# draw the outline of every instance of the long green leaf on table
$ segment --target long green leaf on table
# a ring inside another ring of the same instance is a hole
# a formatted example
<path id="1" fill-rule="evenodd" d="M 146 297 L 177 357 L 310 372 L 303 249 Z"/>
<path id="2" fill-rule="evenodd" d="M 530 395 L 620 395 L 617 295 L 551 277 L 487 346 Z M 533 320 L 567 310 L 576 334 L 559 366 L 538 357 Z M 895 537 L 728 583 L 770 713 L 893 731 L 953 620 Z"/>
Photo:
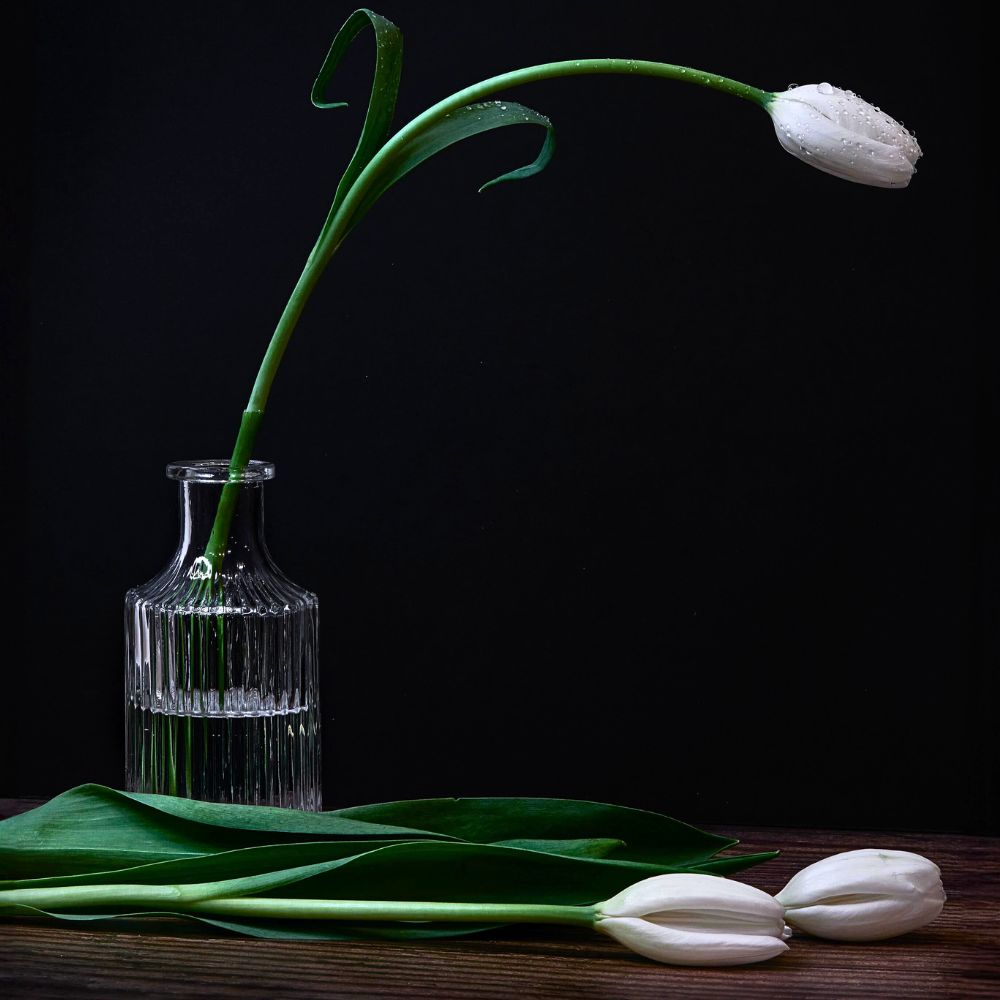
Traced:
<path id="1" fill-rule="evenodd" d="M 321 837 L 335 839 L 369 838 L 374 841 L 454 838 L 447 835 L 394 825 L 356 820 L 330 813 L 325 814 L 275 808 L 207 803 L 168 796 L 121 792 L 98 785 L 87 785 L 69 790 L 36 809 L 0 823 L 0 875 L 9 879 L 54 876 L 119 869 L 136 865 L 276 843 L 296 843 Z M 620 841 L 603 838 L 583 838 L 547 843 L 523 841 L 520 846 L 573 856 L 602 856 L 620 846 Z"/>
<path id="2" fill-rule="evenodd" d="M 316 856 L 310 845 L 317 841 L 360 842 L 367 845 L 399 841 L 454 840 L 499 844 L 570 857 L 601 857 L 732 874 L 771 855 L 714 858 L 718 851 L 737 843 L 654 813 L 599 803 L 545 799 L 432 799 L 379 804 L 319 813 L 261 807 L 220 805 L 166 796 L 119 792 L 95 784 L 70 790 L 38 808 L 0 823 L 0 876 L 10 880 L 114 871 L 146 864 L 263 847 L 297 846 L 274 861 L 280 867 Z M 345 846 L 337 855 L 359 853 L 355 846 Z"/>
<path id="3" fill-rule="evenodd" d="M 401 922 L 384 923 L 374 921 L 355 924 L 344 922 L 313 920 L 261 920 L 225 918 L 165 910 L 107 912 L 95 913 L 62 913 L 19 904 L 8 909 L 10 915 L 51 918 L 55 920 L 84 923 L 130 921 L 136 918 L 158 918 L 185 919 L 253 938 L 284 940 L 317 940 L 340 941 L 375 940 L 427 940 L 470 935 L 497 928 L 497 924 L 448 923 L 442 922 L 405 924 Z"/>
<path id="4" fill-rule="evenodd" d="M 737 840 L 711 834 L 661 814 L 622 806 L 579 800 L 532 798 L 473 798 L 453 799 L 438 798 L 383 803 L 341 809 L 332 814 L 347 819 L 420 828 L 459 839 L 477 843 L 547 838 L 556 839 L 600 836 L 619 840 L 624 845 L 612 853 L 618 859 L 671 865 L 689 865 L 707 860 L 722 850 L 739 844 Z"/>
<path id="5" fill-rule="evenodd" d="M 377 848 L 369 841 L 324 841 L 247 848 L 99 872 L 0 881 L 0 890 L 118 884 L 162 885 L 205 882 L 268 874 L 277 871 L 356 857 L 367 852 L 414 842 L 380 842 Z M 517 850 L 530 850 L 548 856 L 612 861 L 623 873 L 631 869 L 633 879 L 644 877 L 655 867 L 654 874 L 689 871 L 720 875 L 732 874 L 773 858 L 776 851 L 718 859 L 691 866 L 646 865 L 582 852 L 576 855 L 557 853 L 547 850 L 548 842 L 539 841 L 534 849 L 522 846 Z M 392 855 L 376 855 L 375 861 L 393 861 Z M 506 845 L 488 845 L 502 848 Z"/>
<path id="6" fill-rule="evenodd" d="M 156 885 L 200 882 L 249 876 L 351 857 L 382 846 L 393 846 L 411 841 L 358 841 L 336 840 L 253 847 L 155 862 L 124 868 L 67 875 L 0 880 L 0 890 L 82 885 L 115 884 L 139 884 Z M 509 846 L 567 857 L 599 858 L 605 856 L 617 841 L 525 841 L 502 846 Z"/>
<path id="7" fill-rule="evenodd" d="M 75 787 L 35 809 L 0 822 L 0 876 L 10 879 L 100 871 L 263 845 L 324 838 L 388 840 L 410 840 L 441 835 L 327 814 L 264 807 L 219 805 L 166 796 L 125 793 L 94 784 Z"/>
<path id="8" fill-rule="evenodd" d="M 541 902 L 557 904 L 584 904 L 599 901 L 642 879 L 676 870 L 664 865 L 603 858 L 573 858 L 515 848 L 467 843 L 434 841 L 406 843 L 378 848 L 328 865 L 284 886 L 278 894 L 284 896 L 353 899 L 384 899 L 483 902 Z"/>

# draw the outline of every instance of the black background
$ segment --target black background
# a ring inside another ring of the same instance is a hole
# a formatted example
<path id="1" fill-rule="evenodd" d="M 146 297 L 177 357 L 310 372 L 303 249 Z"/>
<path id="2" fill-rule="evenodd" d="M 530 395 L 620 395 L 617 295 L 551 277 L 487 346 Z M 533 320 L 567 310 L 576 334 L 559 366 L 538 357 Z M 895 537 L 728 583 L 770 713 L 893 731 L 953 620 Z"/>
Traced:
<path id="1" fill-rule="evenodd" d="M 476 194 L 480 183 L 535 156 L 538 129 L 509 129 L 465 143 L 422 166 L 388 194 L 342 247 L 305 312 L 274 389 L 256 453 L 279 466 L 267 496 L 270 547 L 283 570 L 321 595 L 326 804 L 431 795 L 530 794 L 617 800 L 700 821 L 995 831 L 992 621 L 994 457 L 987 451 L 993 385 L 975 243 L 982 215 L 975 21 L 957 7 L 623 3 L 388 3 L 379 9 L 405 30 L 399 124 L 449 92 L 500 71 L 553 59 L 613 55 L 683 62 L 771 89 L 824 80 L 854 89 L 915 129 L 926 155 L 909 190 L 887 191 L 838 182 L 781 151 L 767 116 L 749 103 L 659 80 L 602 77 L 545 82 L 511 95 L 554 118 L 560 143 L 544 175 Z M 361 39 L 330 91 L 353 102 L 346 112 L 311 108 L 308 87 L 348 6 L 227 1 L 209 4 L 35 3 L 16 32 L 12 109 L 29 112 L 5 162 L 9 323 L 5 340 L 6 659 L 3 703 L 11 769 L 0 794 L 51 794 L 84 780 L 122 783 L 122 595 L 166 563 L 176 535 L 176 488 L 162 477 L 168 459 L 227 456 L 264 346 L 321 223 L 358 131 L 370 72 L 371 38 Z"/>

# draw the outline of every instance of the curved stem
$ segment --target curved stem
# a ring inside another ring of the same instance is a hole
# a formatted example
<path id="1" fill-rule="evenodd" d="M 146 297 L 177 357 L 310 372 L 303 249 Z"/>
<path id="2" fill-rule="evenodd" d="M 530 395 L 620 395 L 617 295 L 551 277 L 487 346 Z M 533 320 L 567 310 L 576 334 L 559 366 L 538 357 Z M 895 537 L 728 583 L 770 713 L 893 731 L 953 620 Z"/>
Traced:
<path id="1" fill-rule="evenodd" d="M 766 107 L 773 94 L 726 77 L 674 64 L 628 59 L 584 59 L 553 62 L 524 68 L 492 77 L 452 94 L 417 116 L 390 138 L 366 166 L 349 190 L 336 213 L 325 224 L 280 318 L 264 357 L 242 420 L 229 468 L 229 481 L 224 488 L 205 555 L 214 571 L 218 570 L 226 546 L 240 481 L 251 457 L 259 426 L 276 373 L 295 327 L 307 301 L 325 267 L 347 234 L 352 216 L 374 184 L 382 165 L 390 160 L 412 136 L 451 112 L 503 90 L 547 79 L 586 75 L 630 75 L 665 78 L 717 90 Z"/>
<path id="2" fill-rule="evenodd" d="M 317 248 L 325 256 L 327 243 L 331 245 L 330 255 L 343 239 L 351 217 L 372 185 L 383 162 L 391 158 L 414 134 L 459 108 L 482 100 L 500 91 L 543 80 L 584 75 L 631 75 L 663 78 L 705 87 L 745 99 L 765 108 L 773 97 L 772 93 L 723 76 L 675 64 L 638 60 L 614 59 L 585 59 L 562 61 L 536 65 L 498 75 L 465 88 L 440 101 L 413 119 L 390 138 L 366 166 L 348 192 L 339 210 L 321 235 Z"/>

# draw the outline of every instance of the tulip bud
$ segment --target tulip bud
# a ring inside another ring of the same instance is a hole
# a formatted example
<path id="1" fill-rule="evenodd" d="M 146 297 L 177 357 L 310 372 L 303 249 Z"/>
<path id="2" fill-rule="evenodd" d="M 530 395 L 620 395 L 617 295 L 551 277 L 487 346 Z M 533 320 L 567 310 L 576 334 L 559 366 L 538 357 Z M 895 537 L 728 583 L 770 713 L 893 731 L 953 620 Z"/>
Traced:
<path id="1" fill-rule="evenodd" d="M 827 83 L 797 87 L 775 94 L 766 107 L 772 118 L 779 143 L 791 154 L 825 172 L 846 180 L 879 187 L 904 187 L 908 185 L 921 151 L 915 137 L 902 125 L 852 92 L 839 89 Z"/>
<path id="2" fill-rule="evenodd" d="M 927 924 L 939 915 L 946 899 L 937 865 L 922 856 L 907 852 L 866 849 L 841 853 L 815 863 L 800 871 L 775 898 L 785 909 L 785 919 L 795 928 L 817 937 L 851 941 L 880 940 L 903 934 Z"/>
<path id="3" fill-rule="evenodd" d="M 744 884 L 705 874 L 679 873 L 655 876 L 639 882 L 598 906 L 595 927 L 643 956 L 675 965 L 735 965 L 762 961 L 787 951 L 783 938 L 785 930 L 782 907 L 768 893 Z"/>

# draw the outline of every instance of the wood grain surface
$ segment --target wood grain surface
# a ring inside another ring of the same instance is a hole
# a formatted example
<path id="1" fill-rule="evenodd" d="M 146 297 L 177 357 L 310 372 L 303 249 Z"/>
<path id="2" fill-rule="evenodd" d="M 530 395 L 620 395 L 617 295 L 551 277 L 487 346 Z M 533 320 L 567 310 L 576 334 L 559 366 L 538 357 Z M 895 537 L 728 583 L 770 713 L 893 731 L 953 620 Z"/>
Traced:
<path id="1" fill-rule="evenodd" d="M 431 1000 L 599 1000 L 703 998 L 971 998 L 1000 998 L 1000 840 L 980 837 L 761 828 L 733 831 L 715 828 L 717 832 L 740 836 L 745 850 L 781 848 L 781 857 L 739 877 L 773 893 L 799 868 L 832 853 L 862 847 L 896 848 L 922 853 L 940 865 L 949 899 L 942 916 L 922 930 L 888 942 L 857 944 L 827 942 L 796 936 L 788 954 L 761 965 L 722 969 L 690 969 L 660 965 L 630 953 L 612 941 L 590 932 L 558 928 L 517 927 L 479 937 L 430 943 L 292 943 L 214 936 L 181 921 L 151 920 L 81 929 L 39 921 L 0 920 L 0 998 L 218 997 L 223 998 L 427 998 Z M 0 800 L 0 819 L 38 803 L 23 800 Z"/>

